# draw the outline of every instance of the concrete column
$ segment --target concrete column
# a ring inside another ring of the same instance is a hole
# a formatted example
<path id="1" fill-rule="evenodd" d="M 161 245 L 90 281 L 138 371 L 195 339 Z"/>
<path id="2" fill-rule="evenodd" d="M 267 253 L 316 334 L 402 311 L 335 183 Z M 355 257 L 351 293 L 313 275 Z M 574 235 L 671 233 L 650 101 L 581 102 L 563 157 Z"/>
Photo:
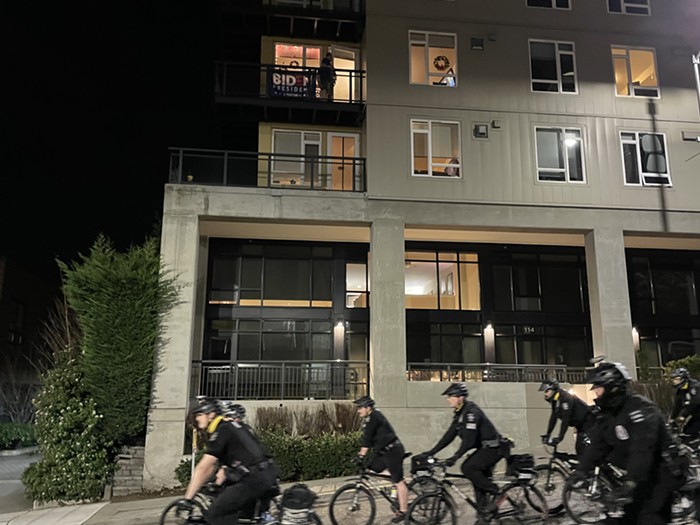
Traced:
<path id="1" fill-rule="evenodd" d="M 407 402 L 406 383 L 405 291 L 404 276 L 405 248 L 404 243 L 404 224 L 402 220 L 381 218 L 374 221 L 371 228 L 371 238 L 369 268 L 371 290 L 370 295 L 370 386 L 372 395 L 381 407 L 405 407 Z"/>
<path id="2" fill-rule="evenodd" d="M 197 215 L 175 215 L 165 213 L 163 221 L 161 243 L 161 253 L 163 268 L 176 276 L 179 289 L 179 302 L 170 312 L 165 320 L 155 368 L 151 402 L 145 446 L 145 455 L 143 479 L 144 488 L 150 490 L 178 485 L 173 473 L 182 458 L 186 416 L 189 397 L 194 328 L 197 262 L 199 254 L 199 242 L 198 219 Z"/>
<path id="3" fill-rule="evenodd" d="M 636 363 L 633 342 L 630 302 L 628 288 L 623 232 L 618 228 L 597 228 L 585 235 L 586 260 L 590 303 L 594 355 L 605 355 L 607 360 L 620 362 L 627 366 L 631 374 L 636 378 Z"/>

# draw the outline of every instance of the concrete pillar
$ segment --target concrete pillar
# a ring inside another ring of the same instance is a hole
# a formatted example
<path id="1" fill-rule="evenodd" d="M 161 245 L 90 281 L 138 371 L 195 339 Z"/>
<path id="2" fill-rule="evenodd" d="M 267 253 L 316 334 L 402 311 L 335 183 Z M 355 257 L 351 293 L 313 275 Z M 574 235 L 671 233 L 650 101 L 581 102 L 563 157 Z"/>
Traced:
<path id="1" fill-rule="evenodd" d="M 371 228 L 371 238 L 369 267 L 371 288 L 370 297 L 370 386 L 372 395 L 380 407 L 407 407 L 406 378 L 405 288 L 404 270 L 405 257 L 404 234 L 404 222 L 399 219 L 382 218 L 374 221 Z"/>
<path id="2" fill-rule="evenodd" d="M 620 362 L 627 366 L 632 376 L 636 378 L 636 363 L 633 342 L 630 303 L 628 287 L 623 231 L 618 228 L 596 228 L 585 235 L 586 260 L 590 303 L 594 355 L 606 355 L 606 360 Z"/>
<path id="3" fill-rule="evenodd" d="M 189 397 L 194 327 L 197 261 L 199 254 L 199 240 L 198 219 L 197 215 L 174 215 L 166 213 L 163 220 L 161 243 L 162 267 L 176 276 L 179 289 L 179 301 L 166 317 L 155 367 L 152 395 L 146 439 L 143 484 L 145 489 L 150 490 L 179 485 L 173 473 L 183 456 L 183 449 L 186 415 Z"/>

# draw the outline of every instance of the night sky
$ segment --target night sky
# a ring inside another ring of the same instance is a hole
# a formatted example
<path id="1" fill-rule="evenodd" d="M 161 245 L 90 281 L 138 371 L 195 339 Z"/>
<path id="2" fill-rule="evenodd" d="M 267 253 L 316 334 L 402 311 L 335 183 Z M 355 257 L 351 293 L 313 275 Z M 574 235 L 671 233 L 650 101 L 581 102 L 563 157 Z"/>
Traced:
<path id="1" fill-rule="evenodd" d="M 86 2 L 22 2 L 0 7 L 4 95 L 2 117 L 4 132 L 0 194 L 0 254 L 4 253 L 38 271 L 57 275 L 55 257 L 68 262 L 76 260 L 78 253 L 87 253 L 99 233 L 105 233 L 121 252 L 153 232 L 162 212 L 163 186 L 167 180 L 169 158 L 168 147 L 218 147 L 218 133 L 212 101 L 213 66 L 220 40 L 215 2 L 171 1 L 108 2 L 93 0 Z"/>

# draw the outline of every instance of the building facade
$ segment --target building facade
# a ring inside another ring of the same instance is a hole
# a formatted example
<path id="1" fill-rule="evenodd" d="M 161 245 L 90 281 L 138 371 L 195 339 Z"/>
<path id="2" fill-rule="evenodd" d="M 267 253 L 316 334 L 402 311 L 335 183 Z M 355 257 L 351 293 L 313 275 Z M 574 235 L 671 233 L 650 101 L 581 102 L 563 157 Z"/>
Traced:
<path id="1" fill-rule="evenodd" d="M 497 2 L 430 0 L 267 0 L 221 3 L 222 61 L 217 63 L 214 88 L 225 150 L 172 149 L 171 182 L 165 189 L 162 248 L 164 264 L 178 274 L 183 299 L 169 317 L 155 381 L 146 448 L 145 484 L 169 485 L 183 449 L 186 408 L 195 394 L 240 399 L 250 406 L 347 400 L 369 392 L 389 415 L 409 449 L 427 449 L 450 419 L 440 394 L 449 380 L 468 381 L 471 396 L 523 450 L 535 447 L 548 413 L 536 387 L 547 376 L 580 385 L 591 357 L 604 355 L 644 374 L 700 350 L 700 203 L 700 117 L 692 57 L 700 50 L 700 9 L 689 0 L 504 0 Z M 323 88 L 321 60 L 331 52 L 336 78 L 332 88 Z M 236 143 L 254 142 L 258 149 L 242 151 Z M 240 58 L 252 42 L 254 57 Z"/>

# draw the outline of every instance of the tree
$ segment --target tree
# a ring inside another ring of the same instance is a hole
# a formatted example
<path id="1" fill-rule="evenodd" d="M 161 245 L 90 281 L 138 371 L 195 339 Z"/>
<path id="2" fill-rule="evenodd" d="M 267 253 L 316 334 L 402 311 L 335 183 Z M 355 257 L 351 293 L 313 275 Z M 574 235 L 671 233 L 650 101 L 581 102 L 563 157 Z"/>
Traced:
<path id="1" fill-rule="evenodd" d="M 71 308 L 75 311 L 83 336 L 81 346 L 82 353 L 81 364 L 85 387 L 95 401 L 98 412 L 102 415 L 105 438 L 117 445 L 128 444 L 145 433 L 156 347 L 161 333 L 161 318 L 177 301 L 177 291 L 174 278 L 161 271 L 158 247 L 155 238 L 147 239 L 141 247 L 131 247 L 126 254 L 117 253 L 108 239 L 101 234 L 94 243 L 88 256 L 80 255 L 81 261 L 70 266 L 59 262 L 63 277 L 63 291 Z"/>

